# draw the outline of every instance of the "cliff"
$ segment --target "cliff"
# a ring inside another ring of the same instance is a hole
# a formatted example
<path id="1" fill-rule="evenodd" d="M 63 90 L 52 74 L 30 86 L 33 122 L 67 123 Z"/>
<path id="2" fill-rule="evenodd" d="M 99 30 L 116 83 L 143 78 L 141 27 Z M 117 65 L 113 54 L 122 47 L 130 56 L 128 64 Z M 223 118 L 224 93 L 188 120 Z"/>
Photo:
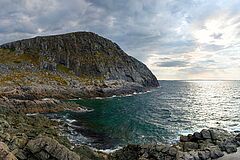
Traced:
<path id="1" fill-rule="evenodd" d="M 15 52 L 16 54 L 21 55 L 25 54 L 30 55 L 35 58 L 35 62 L 39 64 L 40 69 L 45 69 L 50 71 L 67 70 L 73 71 L 75 75 L 83 79 L 95 79 L 104 81 L 115 80 L 121 80 L 127 82 L 131 82 L 142 85 L 144 87 L 154 87 L 158 86 L 158 82 L 155 76 L 151 72 L 144 64 L 132 57 L 127 55 L 117 44 L 94 33 L 88 32 L 76 32 L 66 34 L 49 36 L 37 37 L 13 42 L 1 45 L 0 48 L 4 49 L 8 49 Z"/>

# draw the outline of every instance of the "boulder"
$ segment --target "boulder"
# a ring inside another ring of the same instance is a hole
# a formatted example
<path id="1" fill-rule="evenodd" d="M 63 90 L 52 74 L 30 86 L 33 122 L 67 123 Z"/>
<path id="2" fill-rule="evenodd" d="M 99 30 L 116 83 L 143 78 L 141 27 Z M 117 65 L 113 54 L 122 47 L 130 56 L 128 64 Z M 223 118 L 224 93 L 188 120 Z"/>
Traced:
<path id="1" fill-rule="evenodd" d="M 178 152 L 177 148 L 173 147 L 170 147 L 168 153 L 169 151 L 169 155 L 174 156 L 176 156 L 177 152 Z"/>
<path id="2" fill-rule="evenodd" d="M 10 152 L 8 147 L 5 143 L 1 142 L 0 143 L 0 159 L 5 160 L 17 160 L 17 158 Z"/>
<path id="3" fill-rule="evenodd" d="M 189 140 L 188 136 L 181 135 L 180 138 L 180 142 L 188 142 Z"/>
<path id="4" fill-rule="evenodd" d="M 204 129 L 200 132 L 201 134 L 203 139 L 211 139 L 211 135 L 209 130 Z"/>
<path id="5" fill-rule="evenodd" d="M 225 155 L 224 154 L 221 150 L 217 149 L 212 150 L 210 152 L 210 156 L 212 159 L 216 159 L 221 157 Z"/>
<path id="6" fill-rule="evenodd" d="M 197 132 L 195 132 L 192 137 L 192 140 L 195 141 L 202 140 L 203 138 L 201 133 Z"/>
<path id="7" fill-rule="evenodd" d="M 80 156 L 75 153 L 71 151 L 67 148 L 64 146 L 60 144 L 55 140 L 51 138 L 47 137 L 39 137 L 39 138 L 29 141 L 27 145 L 27 148 L 35 157 L 36 158 L 40 160 L 46 160 L 44 159 L 54 158 L 58 160 L 80 160 Z"/>
<path id="8" fill-rule="evenodd" d="M 199 150 L 198 155 L 201 160 L 205 160 L 209 159 L 211 155 L 210 151 L 206 150 L 207 151 L 200 151 Z"/>
<path id="9" fill-rule="evenodd" d="M 233 144 L 226 144 L 225 146 L 225 150 L 228 154 L 232 153 L 237 152 L 237 146 Z"/>
<path id="10" fill-rule="evenodd" d="M 199 147 L 198 143 L 192 142 L 184 142 L 183 147 L 183 151 L 189 151 L 198 149 Z"/>

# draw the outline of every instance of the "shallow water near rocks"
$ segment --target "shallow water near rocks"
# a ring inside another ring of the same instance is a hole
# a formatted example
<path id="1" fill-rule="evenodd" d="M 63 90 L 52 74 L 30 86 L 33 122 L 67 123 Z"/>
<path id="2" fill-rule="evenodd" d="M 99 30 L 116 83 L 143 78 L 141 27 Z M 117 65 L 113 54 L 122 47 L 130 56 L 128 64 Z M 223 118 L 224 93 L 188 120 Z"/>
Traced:
<path id="1" fill-rule="evenodd" d="M 240 81 L 159 81 L 160 87 L 148 93 L 140 94 L 129 96 L 100 99 L 81 99 L 72 101 L 94 110 L 92 112 L 78 113 L 69 111 L 58 114 L 59 117 L 64 117 L 71 123 L 73 130 L 70 135 L 70 139 L 75 143 L 84 143 L 99 149 L 109 149 L 130 143 L 167 143 L 176 141 L 180 134 L 188 134 L 206 128 L 215 127 L 225 129 L 229 131 L 240 131 Z"/>

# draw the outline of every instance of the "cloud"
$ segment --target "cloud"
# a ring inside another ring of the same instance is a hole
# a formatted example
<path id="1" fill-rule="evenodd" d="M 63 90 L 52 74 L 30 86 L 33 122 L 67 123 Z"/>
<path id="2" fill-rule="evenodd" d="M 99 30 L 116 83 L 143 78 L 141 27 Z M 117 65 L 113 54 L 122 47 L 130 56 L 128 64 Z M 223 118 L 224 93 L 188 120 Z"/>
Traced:
<path id="1" fill-rule="evenodd" d="M 155 63 L 156 66 L 161 67 L 186 67 L 189 63 L 185 61 L 176 61 L 175 60 L 171 61 L 159 62 Z"/>
<path id="2" fill-rule="evenodd" d="M 0 11 L 0 43 L 42 35 L 56 34 L 77 31 L 92 31 L 112 40 L 117 43 L 129 54 L 137 58 L 147 64 L 150 69 L 156 74 L 159 79 L 169 79 L 194 78 L 195 72 L 200 74 L 196 75 L 201 77 L 200 73 L 206 73 L 203 77 L 212 73 L 216 73 L 223 77 L 229 78 L 231 74 L 236 79 L 240 79 L 234 75 L 240 75 L 238 70 L 234 69 L 234 65 L 238 65 L 237 57 L 239 57 L 240 47 L 240 1 L 236 0 L 229 1 L 229 0 L 214 1 L 204 0 L 147 0 L 120 0 L 68 0 L 0 0 L 0 6 L 3 6 Z"/>

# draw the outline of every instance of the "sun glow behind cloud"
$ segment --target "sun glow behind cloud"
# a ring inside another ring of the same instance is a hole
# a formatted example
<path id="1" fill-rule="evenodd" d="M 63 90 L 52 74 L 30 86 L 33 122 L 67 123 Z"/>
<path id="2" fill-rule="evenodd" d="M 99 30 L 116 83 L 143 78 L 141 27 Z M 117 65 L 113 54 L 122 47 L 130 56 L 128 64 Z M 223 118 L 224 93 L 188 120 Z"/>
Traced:
<path id="1" fill-rule="evenodd" d="M 149 67 L 156 73 L 159 79 L 212 79 L 239 80 L 240 78 L 240 16 L 236 15 L 232 15 L 231 12 L 221 11 L 216 14 L 209 16 L 201 21 L 195 21 L 195 23 L 188 24 L 184 26 L 188 28 L 191 34 L 187 34 L 188 38 L 191 37 L 195 45 L 190 51 L 170 54 L 165 55 L 157 54 L 151 54 L 146 62 Z M 175 30 L 177 34 L 182 34 L 183 28 L 179 27 Z"/>

